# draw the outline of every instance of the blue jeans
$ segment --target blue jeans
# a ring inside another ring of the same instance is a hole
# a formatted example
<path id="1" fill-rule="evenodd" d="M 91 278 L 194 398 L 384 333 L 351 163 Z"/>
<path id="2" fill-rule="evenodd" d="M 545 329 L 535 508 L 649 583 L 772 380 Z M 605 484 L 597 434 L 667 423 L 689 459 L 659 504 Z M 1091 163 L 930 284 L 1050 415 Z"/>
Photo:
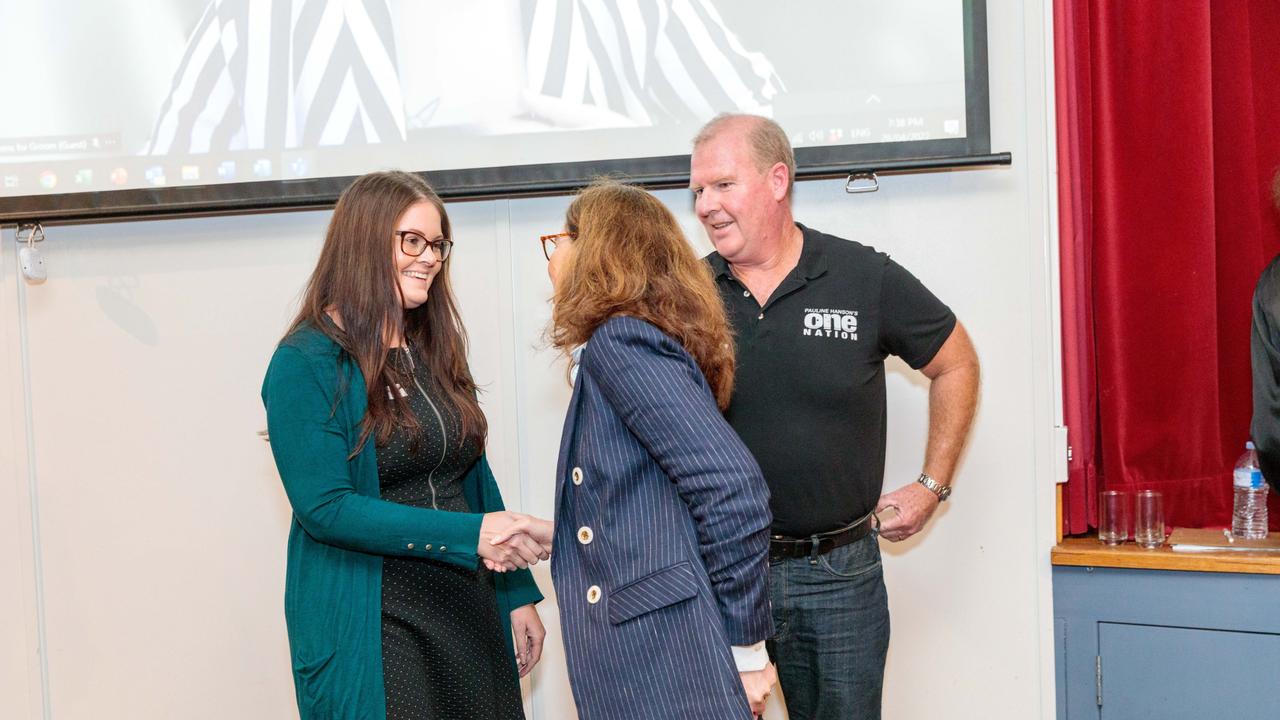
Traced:
<path id="1" fill-rule="evenodd" d="M 790 720 L 880 720 L 884 669 L 890 633 L 888 606 L 877 537 L 873 534 L 823 555 L 782 560 L 770 563 L 771 598 L 776 634 L 767 646 L 776 665 Z"/>

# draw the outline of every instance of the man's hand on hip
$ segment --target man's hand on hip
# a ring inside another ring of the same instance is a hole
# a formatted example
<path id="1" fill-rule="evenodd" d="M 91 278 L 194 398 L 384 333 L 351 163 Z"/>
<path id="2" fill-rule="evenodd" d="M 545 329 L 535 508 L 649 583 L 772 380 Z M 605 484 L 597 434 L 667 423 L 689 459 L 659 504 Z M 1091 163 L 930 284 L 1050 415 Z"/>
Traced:
<path id="1" fill-rule="evenodd" d="M 890 505 L 898 510 L 897 514 L 885 522 L 880 528 L 880 536 L 892 542 L 897 542 L 908 538 L 922 530 L 940 503 L 938 496 L 933 492 L 917 482 L 912 482 L 880 497 L 876 509 L 877 514 Z"/>

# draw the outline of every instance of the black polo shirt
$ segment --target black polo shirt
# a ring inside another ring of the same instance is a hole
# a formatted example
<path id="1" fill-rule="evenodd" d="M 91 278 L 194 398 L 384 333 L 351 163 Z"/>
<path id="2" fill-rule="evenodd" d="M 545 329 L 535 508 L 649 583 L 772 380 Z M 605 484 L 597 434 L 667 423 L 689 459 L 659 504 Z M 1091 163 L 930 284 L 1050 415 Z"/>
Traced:
<path id="1" fill-rule="evenodd" d="M 875 508 L 883 484 L 886 433 L 886 398 L 884 360 L 890 354 L 900 356 L 914 369 L 927 365 L 954 329 L 956 316 L 913 275 L 875 249 L 800 226 L 804 245 L 798 265 L 787 275 L 763 308 L 733 275 L 727 262 L 716 252 L 708 256 L 736 336 L 737 366 L 733 398 L 725 416 L 760 463 L 771 491 L 775 533 L 798 537 L 839 529 Z"/>

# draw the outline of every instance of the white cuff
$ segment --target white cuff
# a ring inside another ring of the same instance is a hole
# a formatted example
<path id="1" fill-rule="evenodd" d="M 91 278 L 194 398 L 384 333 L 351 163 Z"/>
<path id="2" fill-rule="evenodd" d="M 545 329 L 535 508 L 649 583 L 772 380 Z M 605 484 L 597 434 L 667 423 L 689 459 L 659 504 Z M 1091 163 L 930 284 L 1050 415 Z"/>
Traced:
<path id="1" fill-rule="evenodd" d="M 765 640 L 749 646 L 731 646 L 735 664 L 739 673 L 763 670 L 767 665 L 769 661 Z"/>

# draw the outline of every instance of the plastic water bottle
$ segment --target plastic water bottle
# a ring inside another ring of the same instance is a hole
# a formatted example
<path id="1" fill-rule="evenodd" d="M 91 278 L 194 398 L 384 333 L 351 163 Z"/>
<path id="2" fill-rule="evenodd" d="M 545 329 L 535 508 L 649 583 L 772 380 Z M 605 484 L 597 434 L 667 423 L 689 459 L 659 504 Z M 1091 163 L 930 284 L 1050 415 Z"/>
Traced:
<path id="1" fill-rule="evenodd" d="M 1247 441 L 1246 451 L 1236 462 L 1233 474 L 1234 498 L 1232 533 L 1236 538 L 1251 539 L 1261 539 L 1267 537 L 1267 500 L 1268 486 L 1262 476 L 1254 444 Z"/>

